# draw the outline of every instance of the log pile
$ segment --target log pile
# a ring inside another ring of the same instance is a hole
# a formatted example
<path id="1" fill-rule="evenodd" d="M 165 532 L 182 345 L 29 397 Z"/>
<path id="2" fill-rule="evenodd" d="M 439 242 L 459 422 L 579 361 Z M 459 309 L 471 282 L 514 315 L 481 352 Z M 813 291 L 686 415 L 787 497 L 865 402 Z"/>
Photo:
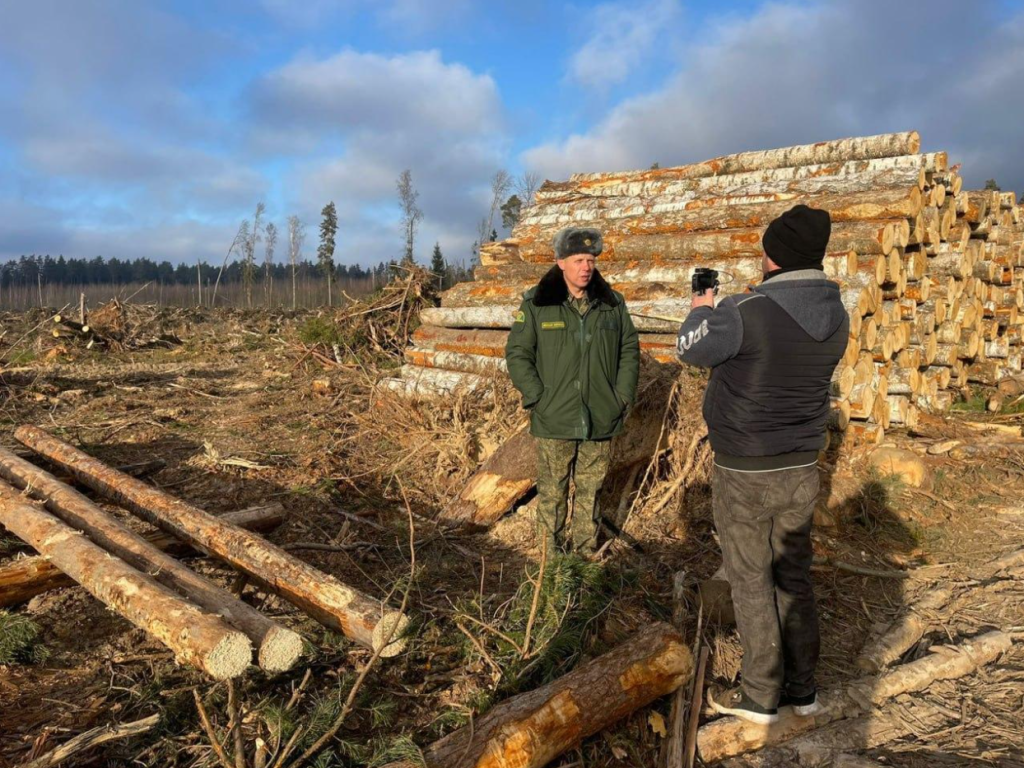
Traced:
<path id="1" fill-rule="evenodd" d="M 193 571 L 164 551 L 172 546 L 165 537 L 139 535 L 70 486 L 13 453 L 0 448 L 0 524 L 34 548 L 46 562 L 34 558 L 27 569 L 21 562 L 0 570 L 0 604 L 9 604 L 65 583 L 55 569 L 171 649 L 177 658 L 220 680 L 241 675 L 254 659 L 267 672 L 281 672 L 295 665 L 302 652 L 301 636 L 269 619 L 242 600 Z M 405 649 L 405 615 L 325 574 L 248 530 L 268 526 L 279 513 L 272 508 L 215 517 L 111 467 L 36 428 L 23 425 L 14 434 L 21 442 L 81 482 L 199 551 L 220 558 L 263 587 L 285 598 L 314 618 L 384 656 L 393 656 Z"/>
<path id="2" fill-rule="evenodd" d="M 604 232 L 605 250 L 598 262 L 603 276 L 625 296 L 640 334 L 641 347 L 659 362 L 674 363 L 676 321 L 688 313 L 693 268 L 709 265 L 724 273 L 721 295 L 740 292 L 760 278 L 760 239 L 766 224 L 798 202 L 830 211 L 834 223 L 825 272 L 840 284 L 851 319 L 851 340 L 833 381 L 831 426 L 857 444 L 876 444 L 890 425 L 914 427 L 921 411 L 942 412 L 951 406 L 959 389 L 971 383 L 990 385 L 1021 370 L 1024 309 L 1024 216 L 1013 192 L 963 190 L 958 169 L 949 167 L 945 152 L 921 153 L 919 135 L 913 131 L 726 156 L 681 167 L 615 173 L 575 174 L 566 182 L 545 182 L 507 240 L 483 245 L 473 281 L 458 285 L 443 294 L 441 307 L 424 310 L 400 377 L 386 381 L 388 388 L 412 394 L 430 394 L 485 385 L 489 375 L 504 375 L 504 345 L 521 296 L 553 264 L 552 237 L 564 226 L 594 226 Z"/>

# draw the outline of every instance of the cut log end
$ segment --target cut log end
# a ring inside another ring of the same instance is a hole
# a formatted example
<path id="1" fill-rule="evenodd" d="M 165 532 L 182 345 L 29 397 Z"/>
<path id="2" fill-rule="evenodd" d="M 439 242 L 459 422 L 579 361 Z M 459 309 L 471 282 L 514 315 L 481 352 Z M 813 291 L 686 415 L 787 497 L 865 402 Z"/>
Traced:
<path id="1" fill-rule="evenodd" d="M 411 622 L 408 617 L 398 612 L 389 612 L 383 616 L 373 629 L 372 638 L 372 647 L 374 651 L 380 650 L 380 656 L 384 658 L 390 658 L 398 655 L 404 651 L 409 641 L 405 635 Z M 384 645 L 390 635 L 390 642 Z"/>
<path id="2" fill-rule="evenodd" d="M 249 640 L 244 633 L 235 631 L 226 634 L 222 640 L 208 652 L 203 661 L 202 667 L 213 679 L 224 680 L 236 678 L 243 674 L 250 663 L 252 658 L 252 648 Z"/>
<path id="3" fill-rule="evenodd" d="M 293 667 L 301 657 L 303 650 L 303 644 L 302 637 L 294 631 L 281 627 L 274 627 L 264 638 L 258 650 L 258 664 L 265 671 L 269 673 L 277 673 L 286 671 Z"/>

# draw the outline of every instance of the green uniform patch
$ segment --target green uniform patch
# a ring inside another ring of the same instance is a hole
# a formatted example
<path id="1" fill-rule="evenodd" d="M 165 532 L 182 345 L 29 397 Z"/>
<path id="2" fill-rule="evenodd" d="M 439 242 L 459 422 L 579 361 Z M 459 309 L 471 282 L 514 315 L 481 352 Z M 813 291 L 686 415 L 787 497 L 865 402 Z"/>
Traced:
<path id="1" fill-rule="evenodd" d="M 549 321 L 547 322 L 542 322 L 541 325 L 542 330 L 564 329 L 566 326 L 564 321 Z"/>
<path id="2" fill-rule="evenodd" d="M 525 322 L 525 311 L 520 310 L 516 313 L 514 323 L 521 323 Z"/>

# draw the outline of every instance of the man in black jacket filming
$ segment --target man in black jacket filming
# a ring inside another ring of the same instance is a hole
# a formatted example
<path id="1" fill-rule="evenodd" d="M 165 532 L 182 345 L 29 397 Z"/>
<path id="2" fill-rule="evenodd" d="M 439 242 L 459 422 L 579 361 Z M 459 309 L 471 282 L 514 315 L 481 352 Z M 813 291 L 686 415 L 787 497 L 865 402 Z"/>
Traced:
<path id="1" fill-rule="evenodd" d="M 839 285 L 827 279 L 822 267 L 831 228 L 829 213 L 798 205 L 772 222 L 762 236 L 764 281 L 747 293 L 729 296 L 715 306 L 711 290 L 693 297 L 693 308 L 679 330 L 678 353 L 683 363 L 713 368 L 702 408 L 714 454 L 713 509 L 743 649 L 741 686 L 710 697 L 713 709 L 764 724 L 777 721 L 779 706 L 793 706 L 798 715 L 819 712 L 814 675 L 819 651 L 818 621 L 810 574 L 812 516 L 819 490 L 818 452 L 824 447 L 831 377 L 846 348 L 850 321 L 840 297 Z"/>

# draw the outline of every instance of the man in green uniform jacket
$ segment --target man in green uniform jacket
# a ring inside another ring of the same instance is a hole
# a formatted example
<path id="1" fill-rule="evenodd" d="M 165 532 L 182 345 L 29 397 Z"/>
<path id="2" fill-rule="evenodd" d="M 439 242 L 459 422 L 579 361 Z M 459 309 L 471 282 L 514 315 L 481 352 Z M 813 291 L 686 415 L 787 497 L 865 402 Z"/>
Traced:
<path id="1" fill-rule="evenodd" d="M 510 332 L 505 355 L 510 376 L 531 415 L 531 432 L 538 446 L 538 542 L 550 552 L 562 546 L 565 534 L 569 480 L 573 476 L 576 490 L 572 526 L 573 549 L 588 554 L 596 549 L 600 513 L 596 502 L 609 464 L 610 439 L 621 431 L 627 410 L 635 400 L 639 368 L 639 339 L 622 295 L 612 290 L 596 269 L 595 262 L 602 249 L 602 235 L 595 229 L 571 228 L 560 231 L 553 242 L 557 264 L 525 295 Z"/>

